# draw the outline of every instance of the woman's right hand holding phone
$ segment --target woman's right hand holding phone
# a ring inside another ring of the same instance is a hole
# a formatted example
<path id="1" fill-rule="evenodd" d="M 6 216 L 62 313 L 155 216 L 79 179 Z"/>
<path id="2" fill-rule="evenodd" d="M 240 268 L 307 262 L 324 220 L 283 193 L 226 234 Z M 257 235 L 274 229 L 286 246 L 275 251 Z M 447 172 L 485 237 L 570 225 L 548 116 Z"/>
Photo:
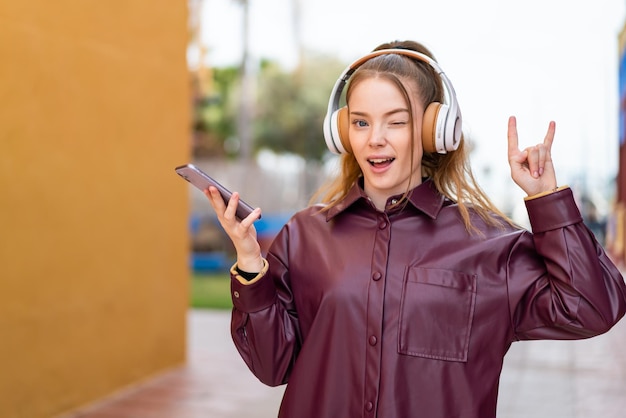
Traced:
<path id="1" fill-rule="evenodd" d="M 237 267 L 241 270 L 248 272 L 260 272 L 263 267 L 263 261 L 261 253 L 261 249 L 257 239 L 257 234 L 254 225 L 254 221 L 260 218 L 261 213 L 261 209 L 257 208 L 244 219 L 240 221 L 235 215 L 237 207 L 239 203 L 239 193 L 234 192 L 226 206 L 216 187 L 211 186 L 204 192 L 217 215 L 219 221 L 222 227 L 233 243 L 237 254 Z"/>

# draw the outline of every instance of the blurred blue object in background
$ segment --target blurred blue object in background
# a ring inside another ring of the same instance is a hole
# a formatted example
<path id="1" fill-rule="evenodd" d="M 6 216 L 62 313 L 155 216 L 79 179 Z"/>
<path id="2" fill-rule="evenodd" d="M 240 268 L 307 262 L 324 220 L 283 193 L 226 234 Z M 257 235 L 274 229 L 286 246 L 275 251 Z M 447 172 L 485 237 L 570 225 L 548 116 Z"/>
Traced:
<path id="1" fill-rule="evenodd" d="M 235 255 L 231 254 L 227 251 L 215 250 L 202 251 L 195 248 L 191 251 L 190 262 L 190 267 L 194 273 L 206 273 L 227 272 L 235 261 Z M 264 257 L 275 237 L 292 215 L 289 213 L 273 213 L 271 214 L 263 214 L 262 218 L 254 223 L 257 231 L 257 237 Z M 203 220 L 196 216 L 192 216 L 190 223 L 190 228 L 192 237 L 200 232 Z M 224 240 L 228 240 L 228 237 L 224 234 Z"/>

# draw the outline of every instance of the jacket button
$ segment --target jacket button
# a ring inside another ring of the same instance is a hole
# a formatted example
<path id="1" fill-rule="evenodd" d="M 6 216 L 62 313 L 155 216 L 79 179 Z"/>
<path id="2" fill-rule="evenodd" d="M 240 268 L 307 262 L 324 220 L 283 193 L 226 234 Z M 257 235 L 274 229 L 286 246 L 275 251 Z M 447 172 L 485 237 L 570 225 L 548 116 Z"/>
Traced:
<path id="1" fill-rule="evenodd" d="M 381 221 L 379 225 L 379 229 L 381 229 L 381 230 L 386 228 L 387 226 L 388 225 L 386 221 Z"/>
<path id="2" fill-rule="evenodd" d="M 239 298 L 240 295 L 238 291 L 234 291 L 233 294 L 233 295 L 235 298 Z"/>
<path id="3" fill-rule="evenodd" d="M 373 335 L 369 337 L 369 343 L 371 346 L 375 346 L 377 344 L 377 340 L 376 336 L 373 336 Z"/>
<path id="4" fill-rule="evenodd" d="M 372 276 L 373 280 L 377 281 L 381 279 L 382 276 L 380 272 L 375 272 Z"/>
<path id="5" fill-rule="evenodd" d="M 365 406 L 365 409 L 369 412 L 371 412 L 373 409 L 373 403 L 371 402 L 367 402 Z"/>

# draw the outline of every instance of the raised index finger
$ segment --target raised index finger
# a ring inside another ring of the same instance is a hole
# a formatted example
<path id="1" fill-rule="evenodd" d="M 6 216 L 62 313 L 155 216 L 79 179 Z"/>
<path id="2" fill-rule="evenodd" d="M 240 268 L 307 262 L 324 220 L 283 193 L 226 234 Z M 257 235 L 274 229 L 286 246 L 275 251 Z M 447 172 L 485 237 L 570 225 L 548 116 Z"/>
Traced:
<path id="1" fill-rule="evenodd" d="M 508 152 L 509 158 L 515 154 L 519 153 L 518 139 L 518 135 L 516 125 L 516 120 L 515 116 L 510 116 L 508 122 Z"/>

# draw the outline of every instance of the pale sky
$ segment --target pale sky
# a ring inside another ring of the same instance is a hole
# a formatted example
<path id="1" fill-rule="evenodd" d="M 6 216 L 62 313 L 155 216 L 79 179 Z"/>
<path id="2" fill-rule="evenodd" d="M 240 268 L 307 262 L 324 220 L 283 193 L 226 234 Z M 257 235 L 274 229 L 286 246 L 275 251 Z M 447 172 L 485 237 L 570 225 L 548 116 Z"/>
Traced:
<path id="1" fill-rule="evenodd" d="M 333 54 L 349 63 L 372 50 L 378 44 L 397 39 L 417 40 L 429 47 L 454 86 L 463 115 L 464 130 L 477 144 L 476 152 L 472 155 L 473 167 L 486 189 L 509 190 L 512 183 L 507 183 L 506 131 L 508 115 L 517 115 L 521 147 L 542 141 L 550 119 L 558 124 L 553 152 L 559 183 L 575 183 L 583 180 L 592 188 L 603 188 L 616 173 L 618 145 L 617 130 L 617 113 L 618 35 L 626 19 L 626 2 L 621 0 L 582 1 L 578 0 L 528 0 L 515 2 L 502 0 L 250 0 L 250 45 L 252 57 L 276 59 L 288 67 L 294 64 L 298 36 L 305 48 Z M 208 60 L 211 65 L 237 64 L 240 60 L 242 48 L 242 16 L 240 4 L 234 0 L 202 0 L 203 41 L 209 49 Z M 300 25 L 293 26 L 294 5 L 300 1 Z M 483 178 L 484 168 L 489 168 L 493 174 L 490 178 Z"/>

